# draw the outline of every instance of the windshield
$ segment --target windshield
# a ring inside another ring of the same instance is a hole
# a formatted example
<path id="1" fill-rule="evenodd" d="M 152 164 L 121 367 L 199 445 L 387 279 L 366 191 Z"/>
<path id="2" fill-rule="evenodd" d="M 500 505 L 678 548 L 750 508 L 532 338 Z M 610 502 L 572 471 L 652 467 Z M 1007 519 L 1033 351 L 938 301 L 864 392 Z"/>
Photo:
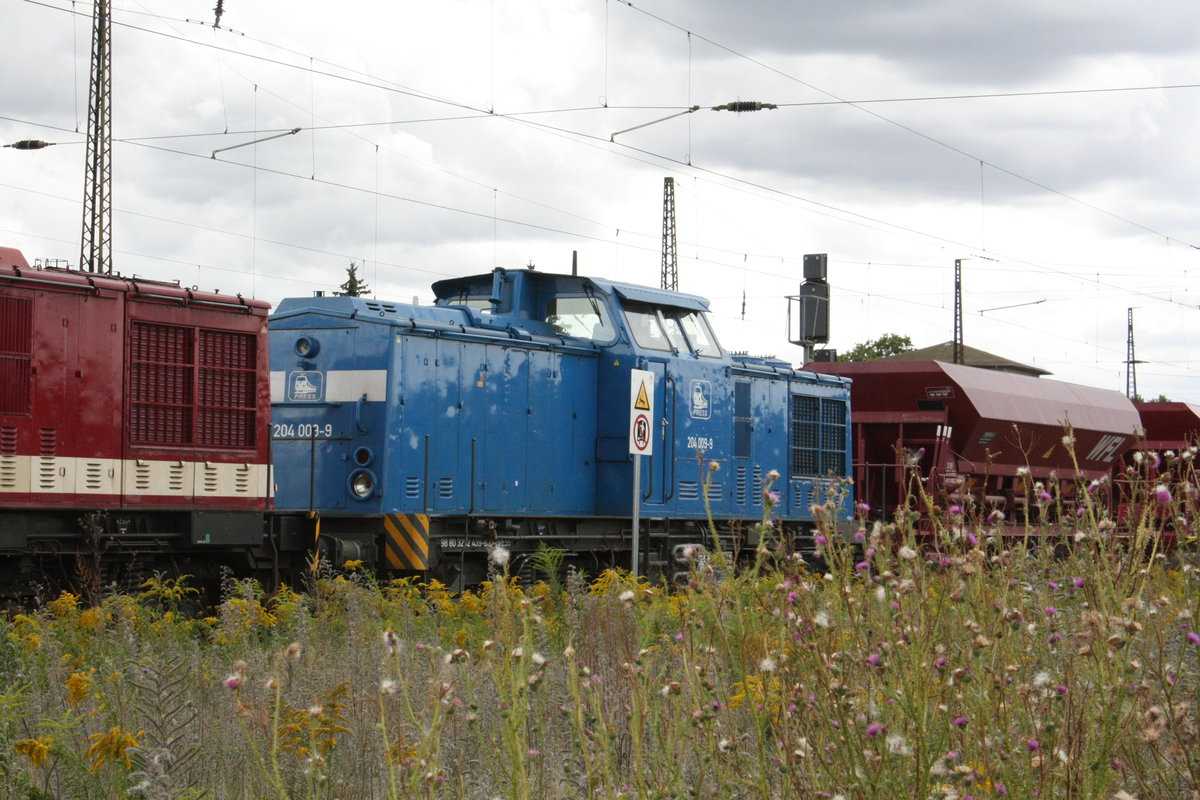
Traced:
<path id="1" fill-rule="evenodd" d="M 721 351 L 703 314 L 699 312 L 664 306 L 656 306 L 624 300 L 623 306 L 629 326 L 638 345 L 646 349 L 695 354 L 706 357 L 721 357 Z"/>

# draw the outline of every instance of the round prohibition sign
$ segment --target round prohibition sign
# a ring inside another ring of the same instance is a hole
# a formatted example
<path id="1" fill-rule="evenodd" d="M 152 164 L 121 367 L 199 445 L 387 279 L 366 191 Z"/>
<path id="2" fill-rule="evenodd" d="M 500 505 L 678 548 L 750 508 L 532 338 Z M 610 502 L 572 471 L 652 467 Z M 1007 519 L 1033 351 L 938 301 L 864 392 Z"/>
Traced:
<path id="1" fill-rule="evenodd" d="M 650 427 L 649 420 L 646 414 L 637 414 L 634 420 L 633 432 L 635 448 L 639 450 L 646 450 L 650 443 Z"/>

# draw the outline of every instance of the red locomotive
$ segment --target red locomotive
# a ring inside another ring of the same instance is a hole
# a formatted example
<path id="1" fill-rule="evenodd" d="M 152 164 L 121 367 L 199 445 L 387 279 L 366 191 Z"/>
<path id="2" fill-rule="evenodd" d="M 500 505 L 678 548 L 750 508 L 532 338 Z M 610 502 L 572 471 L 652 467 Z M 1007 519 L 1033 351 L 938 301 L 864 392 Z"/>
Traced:
<path id="1" fill-rule="evenodd" d="M 239 566 L 264 558 L 264 524 L 271 497 L 268 421 L 270 406 L 266 335 L 268 304 L 236 296 L 202 293 L 169 283 L 48 268 L 31 268 L 19 251 L 0 247 L 0 554 L 9 573 L 0 577 L 6 588 L 63 570 L 76 580 L 83 574 L 97 586 L 119 580 L 126 587 L 153 569 L 185 567 L 192 574 L 212 574 L 221 562 Z"/>

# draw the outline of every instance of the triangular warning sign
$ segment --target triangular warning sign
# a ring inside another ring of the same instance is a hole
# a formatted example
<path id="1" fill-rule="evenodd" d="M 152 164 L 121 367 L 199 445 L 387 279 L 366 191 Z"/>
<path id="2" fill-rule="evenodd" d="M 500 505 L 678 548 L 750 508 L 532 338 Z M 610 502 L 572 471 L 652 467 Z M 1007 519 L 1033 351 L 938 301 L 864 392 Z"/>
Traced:
<path id="1" fill-rule="evenodd" d="M 649 401 L 646 390 L 646 384 L 642 383 L 639 387 L 638 394 L 634 405 L 635 409 L 649 411 L 651 407 Z"/>

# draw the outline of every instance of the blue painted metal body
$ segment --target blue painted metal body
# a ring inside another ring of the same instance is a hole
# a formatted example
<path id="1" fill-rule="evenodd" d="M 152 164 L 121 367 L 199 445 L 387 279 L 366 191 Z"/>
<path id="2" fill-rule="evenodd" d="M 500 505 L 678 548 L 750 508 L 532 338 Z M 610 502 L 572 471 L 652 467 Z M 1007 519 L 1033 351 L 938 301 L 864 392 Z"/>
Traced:
<path id="1" fill-rule="evenodd" d="M 629 518 L 632 510 L 632 458 L 629 454 L 630 369 L 654 373 L 653 454 L 642 463 L 641 508 L 645 518 L 702 520 L 706 517 L 704 481 L 713 518 L 750 521 L 762 516 L 765 473 L 778 470 L 776 514 L 786 521 L 810 521 L 810 504 L 822 502 L 829 486 L 847 475 L 850 463 L 849 380 L 794 370 L 781 361 L 731 356 L 720 348 L 703 318 L 708 302 L 698 297 L 602 280 L 500 268 L 495 273 L 435 283 L 436 306 L 419 306 L 343 296 L 283 300 L 270 322 L 276 507 L 335 516 L 415 514 L 438 518 Z M 355 476 L 371 486 L 365 496 L 355 496 Z M 851 515 L 848 491 L 838 516 Z"/>

